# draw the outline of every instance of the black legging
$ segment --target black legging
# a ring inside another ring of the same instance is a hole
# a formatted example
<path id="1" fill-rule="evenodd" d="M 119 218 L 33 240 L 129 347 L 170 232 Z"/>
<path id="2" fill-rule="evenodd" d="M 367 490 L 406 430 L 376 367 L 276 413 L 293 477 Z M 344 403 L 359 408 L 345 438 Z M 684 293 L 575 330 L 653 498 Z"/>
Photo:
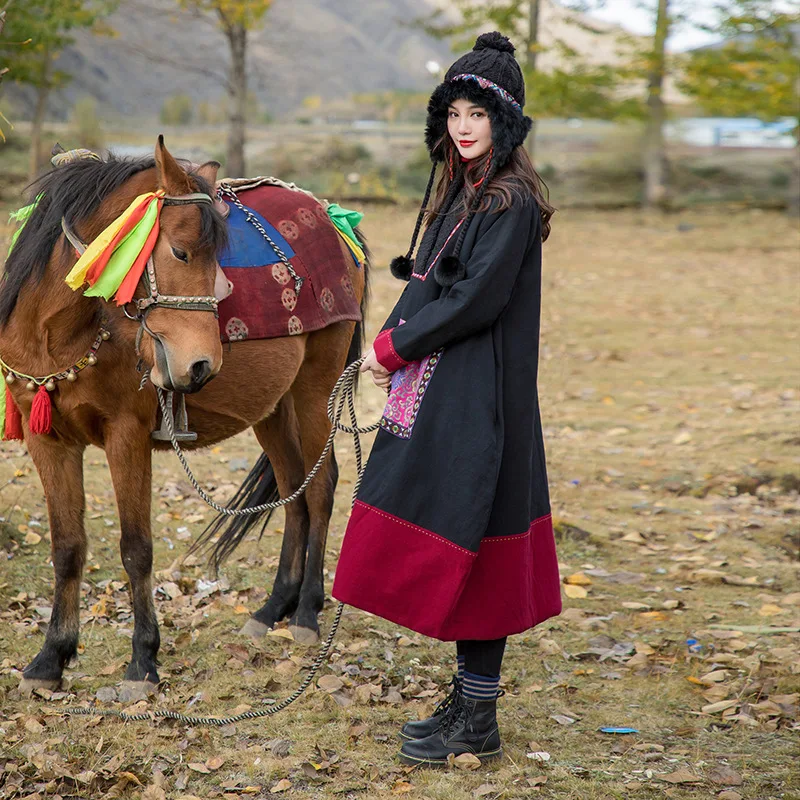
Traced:
<path id="1" fill-rule="evenodd" d="M 506 637 L 494 640 L 460 640 L 456 642 L 458 656 L 464 656 L 465 661 L 464 670 L 473 674 L 487 676 L 496 676 L 500 674 L 503 657 L 506 644 Z"/>

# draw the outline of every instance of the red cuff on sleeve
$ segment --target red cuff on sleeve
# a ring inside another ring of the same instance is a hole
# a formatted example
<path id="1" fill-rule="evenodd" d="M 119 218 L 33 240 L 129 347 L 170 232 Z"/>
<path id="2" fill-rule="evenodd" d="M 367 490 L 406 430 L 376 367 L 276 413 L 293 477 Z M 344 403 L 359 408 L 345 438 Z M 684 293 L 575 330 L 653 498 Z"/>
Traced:
<path id="1" fill-rule="evenodd" d="M 393 372 L 410 363 L 398 355 L 393 344 L 391 334 L 394 328 L 382 331 L 376 338 L 373 344 L 374 352 L 379 363 L 386 368 L 389 372 Z"/>

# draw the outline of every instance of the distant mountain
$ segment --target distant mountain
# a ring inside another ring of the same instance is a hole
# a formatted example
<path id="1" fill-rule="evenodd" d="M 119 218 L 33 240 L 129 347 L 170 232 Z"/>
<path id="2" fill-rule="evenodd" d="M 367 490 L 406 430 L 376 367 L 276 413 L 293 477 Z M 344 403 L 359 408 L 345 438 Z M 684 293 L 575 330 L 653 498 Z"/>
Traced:
<path id="1" fill-rule="evenodd" d="M 318 95 L 328 101 L 381 90 L 432 90 L 434 81 L 424 65 L 432 60 L 448 66 L 455 56 L 446 42 L 431 37 L 409 23 L 428 16 L 438 7 L 452 18 L 456 9 L 452 0 L 274 0 L 261 29 L 249 34 L 249 87 L 260 107 L 278 118 L 299 108 L 307 96 Z M 77 99 L 85 94 L 96 98 L 102 109 L 126 116 L 156 116 L 166 98 L 185 93 L 195 101 L 220 105 L 226 95 L 225 74 L 228 58 L 227 43 L 210 16 L 194 15 L 179 8 L 176 0 L 121 0 L 119 9 L 106 20 L 117 35 L 103 38 L 79 31 L 75 43 L 61 54 L 57 66 L 74 77 L 67 87 L 51 95 L 48 111 L 51 117 L 65 118 Z M 562 41 L 591 63 L 619 64 L 636 36 L 621 43 L 622 27 L 562 8 L 555 0 L 542 0 L 540 35 L 545 50 L 539 61 L 544 70 L 566 65 L 553 42 Z M 7 92 L 23 115 L 33 104 L 33 93 L 9 85 Z M 668 101 L 680 100 L 671 86 L 667 86 Z"/>
<path id="2" fill-rule="evenodd" d="M 452 56 L 449 46 L 408 25 L 411 20 L 430 14 L 429 0 L 274 0 L 262 29 L 251 33 L 249 44 L 249 86 L 261 106 L 278 117 L 298 107 L 309 94 L 331 98 L 384 89 L 432 90 L 434 83 L 424 64 L 430 59 L 448 63 Z M 64 51 L 57 64 L 74 78 L 65 89 L 53 93 L 48 110 L 52 116 L 64 118 L 78 97 L 90 94 L 104 108 L 125 115 L 156 115 L 168 96 L 184 92 L 197 101 L 215 102 L 225 96 L 224 76 L 228 58 L 226 41 L 211 19 L 181 11 L 174 0 L 122 0 L 119 10 L 106 20 L 118 35 L 110 38 L 79 32 L 75 44 Z M 12 92 L 24 107 L 30 107 L 32 94 Z"/>

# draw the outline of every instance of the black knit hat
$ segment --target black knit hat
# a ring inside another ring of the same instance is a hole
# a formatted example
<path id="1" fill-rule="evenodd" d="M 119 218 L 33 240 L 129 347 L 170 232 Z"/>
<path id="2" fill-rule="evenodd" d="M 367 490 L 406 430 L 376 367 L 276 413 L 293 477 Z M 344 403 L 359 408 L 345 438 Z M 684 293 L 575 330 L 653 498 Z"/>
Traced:
<path id="1" fill-rule="evenodd" d="M 425 138 L 433 166 L 410 246 L 406 255 L 395 257 L 390 266 L 393 276 L 409 281 L 413 268 L 413 253 L 434 182 L 436 167 L 445 157 L 445 149 L 442 143 L 447 131 L 447 115 L 450 104 L 458 99 L 466 99 L 486 109 L 491 125 L 493 146 L 487 170 L 457 238 L 453 254 L 437 262 L 434 274 L 439 285 L 449 286 L 464 277 L 465 269 L 459 258 L 459 254 L 469 222 L 480 206 L 487 187 L 496 173 L 507 161 L 515 147 L 523 143 L 532 125 L 532 119 L 524 115 L 525 89 L 522 71 L 514 56 L 515 48 L 508 38 L 496 31 L 479 36 L 472 50 L 456 60 L 446 73 L 444 81 L 434 90 L 428 104 Z"/>

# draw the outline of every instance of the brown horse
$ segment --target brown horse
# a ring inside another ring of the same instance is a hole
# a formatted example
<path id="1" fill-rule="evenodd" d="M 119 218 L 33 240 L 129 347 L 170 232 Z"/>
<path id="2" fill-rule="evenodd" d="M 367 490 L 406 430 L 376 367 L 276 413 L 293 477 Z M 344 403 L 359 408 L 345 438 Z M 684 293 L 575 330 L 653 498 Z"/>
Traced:
<path id="1" fill-rule="evenodd" d="M 186 448 L 209 446 L 252 427 L 265 453 L 240 493 L 239 501 L 252 505 L 279 492 L 284 497 L 298 487 L 322 451 L 330 430 L 325 405 L 335 382 L 347 364 L 360 357 L 363 324 L 344 320 L 314 332 L 274 339 L 233 343 L 223 356 L 218 322 L 211 310 L 155 306 L 147 313 L 147 333 L 137 342 L 138 324 L 114 304 L 70 289 L 64 279 L 78 257 L 62 231 L 62 222 L 84 242 L 91 242 L 141 194 L 160 189 L 179 200 L 161 210 L 159 233 L 152 259 L 161 293 L 192 299 L 213 297 L 218 250 L 225 242 L 225 223 L 214 205 L 190 200 L 212 193 L 218 165 L 214 161 L 188 172 L 170 155 L 159 138 L 154 160 L 80 160 L 44 175 L 35 189 L 43 195 L 9 255 L 0 289 L 0 357 L 17 376 L 7 385 L 21 412 L 25 442 L 39 474 L 47 500 L 55 575 L 53 611 L 42 649 L 23 673 L 22 689 L 58 686 L 64 666 L 77 650 L 79 630 L 79 586 L 88 548 L 84 524 L 83 452 L 90 443 L 105 449 L 120 515 L 122 561 L 129 577 L 135 621 L 131 660 L 124 678 L 140 691 L 158 683 L 156 660 L 160 639 L 152 597 L 151 450 L 170 446 L 150 438 L 157 420 L 157 397 L 152 384 L 140 391 L 139 355 L 156 386 L 186 393 L 191 428 L 199 437 Z M 338 474 L 333 452 L 302 498 L 287 506 L 284 540 L 272 595 L 248 623 L 248 633 L 260 634 L 288 615 L 295 638 L 304 643 L 318 639 L 317 615 L 323 604 L 323 556 Z M 49 433 L 32 434 L 29 425 L 34 394 L 19 375 L 46 376 L 79 363 L 95 341 L 101 344 L 86 370 L 51 387 L 52 425 Z M 367 269 L 359 269 L 341 244 L 363 315 L 366 306 Z M 249 525 L 240 524 L 223 536 L 219 557 L 237 543 Z M 111 333 L 105 341 L 98 334 L 101 328 Z M 134 296 L 146 297 L 142 284 Z"/>

